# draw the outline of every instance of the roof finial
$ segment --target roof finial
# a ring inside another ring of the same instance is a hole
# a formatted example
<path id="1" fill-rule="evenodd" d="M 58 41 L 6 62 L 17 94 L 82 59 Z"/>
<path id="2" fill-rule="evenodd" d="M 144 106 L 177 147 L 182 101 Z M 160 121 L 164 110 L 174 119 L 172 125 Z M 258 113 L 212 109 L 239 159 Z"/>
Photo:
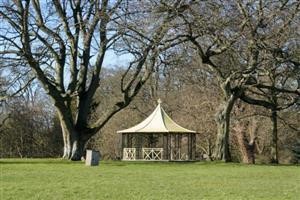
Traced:
<path id="1" fill-rule="evenodd" d="M 161 104 L 162 102 L 160 98 L 157 100 L 158 104 Z"/>

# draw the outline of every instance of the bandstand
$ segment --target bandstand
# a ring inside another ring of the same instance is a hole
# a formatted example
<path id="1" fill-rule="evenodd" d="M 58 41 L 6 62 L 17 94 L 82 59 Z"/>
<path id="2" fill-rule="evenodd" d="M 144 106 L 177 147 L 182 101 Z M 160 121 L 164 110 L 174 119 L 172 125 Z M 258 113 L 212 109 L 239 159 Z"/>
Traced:
<path id="1" fill-rule="evenodd" d="M 126 160 L 135 161 L 139 160 L 158 161 L 190 161 L 195 160 L 196 140 L 196 132 L 182 127 L 174 122 L 167 114 L 161 106 L 161 102 L 159 99 L 158 105 L 154 111 L 143 121 L 135 126 L 124 130 L 116 131 L 122 135 L 122 160 Z"/>

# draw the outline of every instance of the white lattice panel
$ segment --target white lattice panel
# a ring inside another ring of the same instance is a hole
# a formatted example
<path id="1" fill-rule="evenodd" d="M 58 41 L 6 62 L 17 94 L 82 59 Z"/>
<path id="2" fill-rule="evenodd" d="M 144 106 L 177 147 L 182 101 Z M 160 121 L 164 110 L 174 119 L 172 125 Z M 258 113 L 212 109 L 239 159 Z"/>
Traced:
<path id="1" fill-rule="evenodd" d="M 136 148 L 124 148 L 123 151 L 123 160 L 136 160 Z"/>
<path id="2" fill-rule="evenodd" d="M 143 155 L 143 159 L 146 160 L 162 160 L 163 158 L 163 148 L 142 148 Z"/>
<path id="3" fill-rule="evenodd" d="M 178 160 L 182 161 L 189 160 L 189 158 L 187 154 L 180 151 L 182 150 L 179 149 L 172 149 L 171 152 L 171 160 Z"/>

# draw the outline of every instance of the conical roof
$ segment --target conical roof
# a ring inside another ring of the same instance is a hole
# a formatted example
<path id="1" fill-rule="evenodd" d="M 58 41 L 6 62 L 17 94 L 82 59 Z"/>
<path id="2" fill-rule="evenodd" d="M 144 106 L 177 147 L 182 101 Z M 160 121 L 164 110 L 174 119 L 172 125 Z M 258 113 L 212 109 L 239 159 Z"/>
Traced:
<path id="1" fill-rule="evenodd" d="M 159 102 L 158 100 L 158 105 L 154 111 L 145 120 L 138 124 L 130 128 L 123 130 L 117 131 L 117 133 L 161 133 L 166 132 L 171 133 L 169 132 L 180 133 L 195 133 L 195 131 L 189 130 L 185 128 L 182 127 L 173 121 L 167 114 L 161 106 L 160 100 Z"/>

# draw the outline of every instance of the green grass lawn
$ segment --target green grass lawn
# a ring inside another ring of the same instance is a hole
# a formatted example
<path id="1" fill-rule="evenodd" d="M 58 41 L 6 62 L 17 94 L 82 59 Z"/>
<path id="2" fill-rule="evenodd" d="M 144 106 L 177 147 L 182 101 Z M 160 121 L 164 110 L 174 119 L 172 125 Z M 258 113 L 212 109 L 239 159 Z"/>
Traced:
<path id="1" fill-rule="evenodd" d="M 215 163 L 157 163 L 149 162 L 145 163 L 123 162 L 101 162 L 99 167 L 87 167 L 81 162 L 74 162 L 46 159 L 0 159 L 0 199 L 51 199 L 55 200 L 66 199 L 118 199 L 122 200 L 129 199 L 155 199 L 159 200 L 172 199 L 255 199 L 300 199 L 300 166 L 278 166 L 250 165 Z"/>

